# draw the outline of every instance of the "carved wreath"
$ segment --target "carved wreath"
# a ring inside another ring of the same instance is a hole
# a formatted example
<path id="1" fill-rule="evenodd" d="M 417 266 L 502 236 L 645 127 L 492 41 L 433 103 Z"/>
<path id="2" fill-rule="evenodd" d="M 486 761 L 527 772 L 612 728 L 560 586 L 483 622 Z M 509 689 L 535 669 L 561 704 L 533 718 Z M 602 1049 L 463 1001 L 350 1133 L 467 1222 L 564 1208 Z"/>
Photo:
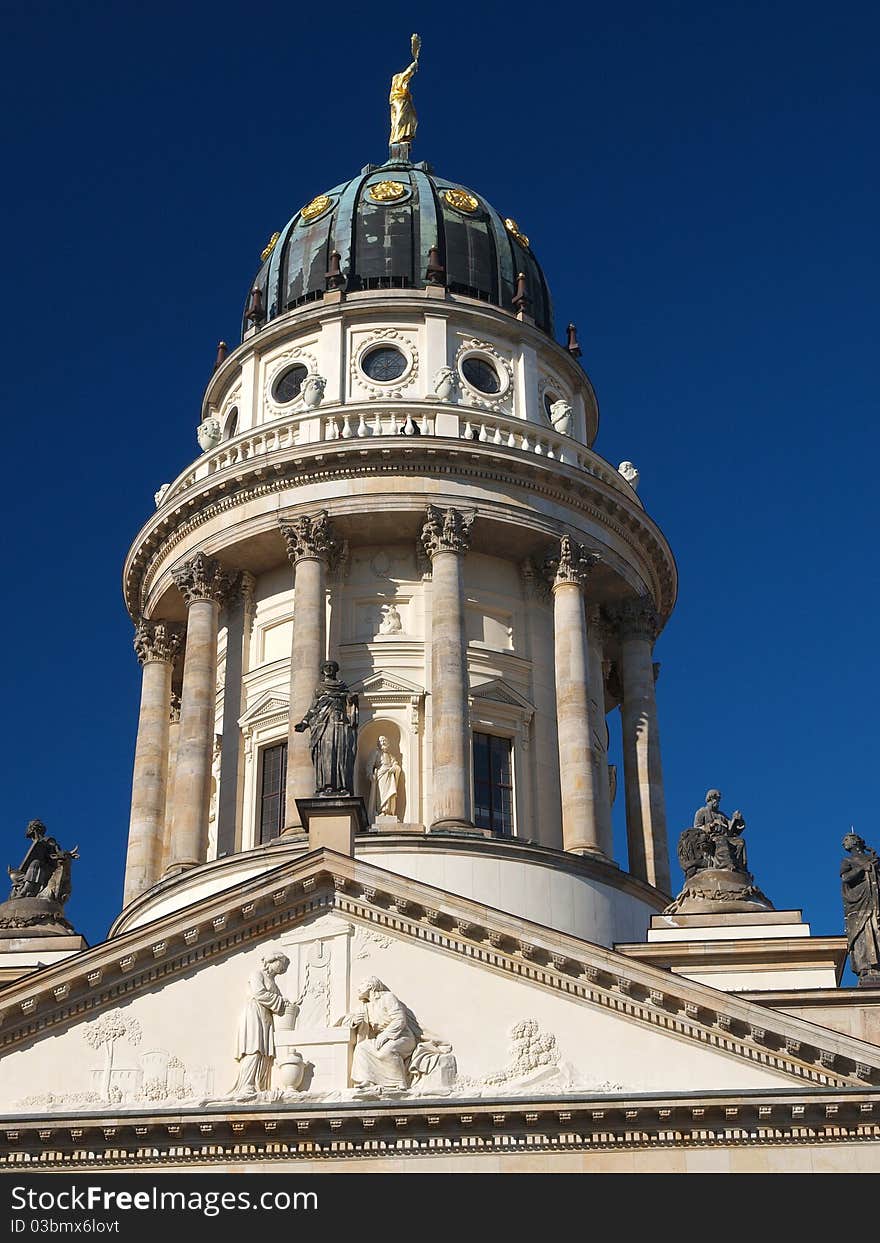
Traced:
<path id="1" fill-rule="evenodd" d="M 412 387 L 418 377 L 419 367 L 419 353 L 413 337 L 395 329 L 387 328 L 378 330 L 364 338 L 351 358 L 349 367 L 352 390 L 357 386 L 368 393 L 370 400 L 378 398 L 400 398 L 406 389 Z M 386 341 L 392 341 L 397 344 L 407 360 L 407 368 L 397 380 L 387 384 L 374 382 L 361 368 L 361 361 L 369 350 Z"/>
<path id="2" fill-rule="evenodd" d="M 510 408 L 513 389 L 513 369 L 510 360 L 504 356 L 489 342 L 466 337 L 462 342 L 455 356 L 455 368 L 463 404 L 496 411 L 499 407 Z M 493 360 L 501 380 L 501 390 L 494 394 L 482 393 L 469 384 L 463 375 L 461 364 L 470 355 L 487 356 Z"/>

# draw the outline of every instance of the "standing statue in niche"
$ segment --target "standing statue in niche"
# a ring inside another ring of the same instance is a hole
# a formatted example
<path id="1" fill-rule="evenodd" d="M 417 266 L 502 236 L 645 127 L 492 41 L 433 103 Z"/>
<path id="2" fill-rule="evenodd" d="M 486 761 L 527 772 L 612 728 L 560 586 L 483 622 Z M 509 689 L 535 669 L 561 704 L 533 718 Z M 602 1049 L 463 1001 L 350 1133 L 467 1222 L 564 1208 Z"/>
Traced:
<path id="1" fill-rule="evenodd" d="M 845 928 L 851 965 L 858 977 L 860 987 L 880 987 L 880 884 L 878 880 L 878 866 L 880 859 L 858 834 L 851 832 L 844 837 L 842 845 L 847 854 L 841 865 L 842 894 L 845 919 Z"/>
<path id="2" fill-rule="evenodd" d="M 316 794 L 324 797 L 351 796 L 354 791 L 354 774 L 359 716 L 358 696 L 350 693 L 347 684 L 338 677 L 339 664 L 333 660 L 321 664 L 321 681 L 315 691 L 312 703 L 304 718 L 294 728 L 297 733 L 309 730 L 311 756 L 315 772 Z"/>
<path id="3" fill-rule="evenodd" d="M 695 814 L 692 827 L 681 832 L 678 845 L 678 859 L 685 876 L 685 884 L 680 894 L 665 910 L 665 914 L 726 913 L 773 909 L 772 904 L 755 885 L 747 866 L 746 847 L 743 835 L 746 825 L 742 813 L 738 810 L 728 817 L 720 808 L 721 792 L 711 788 L 706 795 L 706 802 Z"/>
<path id="4" fill-rule="evenodd" d="M 31 843 L 19 868 L 7 867 L 11 885 L 10 898 L 0 906 L 0 928 L 33 928 L 48 932 L 69 932 L 74 930 L 63 914 L 63 908 L 71 894 L 71 862 L 79 857 L 78 846 L 69 851 L 63 849 L 53 837 L 47 836 L 46 826 L 40 820 L 33 820 L 28 823 L 25 834 Z"/>
<path id="5" fill-rule="evenodd" d="M 402 769 L 400 763 L 391 752 L 388 739 L 384 735 L 379 737 L 376 753 L 370 769 L 370 791 L 368 812 L 371 819 L 375 820 L 379 815 L 397 817 L 397 801 Z"/>
<path id="6" fill-rule="evenodd" d="M 243 1101 L 256 1098 L 260 1093 L 269 1092 L 272 1066 L 275 1057 L 274 1016 L 293 1013 L 294 1005 L 282 995 L 276 983 L 276 977 L 285 973 L 289 966 L 289 959 L 282 953 L 263 958 L 261 968 L 252 973 L 248 981 L 248 998 L 240 1017 L 236 1033 L 235 1057 L 239 1064 L 238 1078 L 227 1098 Z"/>

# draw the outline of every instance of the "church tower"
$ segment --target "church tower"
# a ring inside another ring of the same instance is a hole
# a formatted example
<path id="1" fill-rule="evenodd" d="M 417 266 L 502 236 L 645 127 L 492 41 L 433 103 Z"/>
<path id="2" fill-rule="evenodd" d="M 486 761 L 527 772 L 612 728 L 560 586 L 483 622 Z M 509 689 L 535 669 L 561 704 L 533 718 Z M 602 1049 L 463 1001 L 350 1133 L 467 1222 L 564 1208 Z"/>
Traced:
<path id="1" fill-rule="evenodd" d="M 269 242 L 250 288 L 238 347 L 221 350 L 203 401 L 198 457 L 161 491 L 125 562 L 124 589 L 143 673 L 122 928 L 289 857 L 309 849 L 297 802 L 315 793 L 308 735 L 294 730 L 308 709 L 323 660 L 333 659 L 361 703 L 355 787 L 370 812 L 356 855 L 437 883 L 454 871 L 471 897 L 504 906 L 503 895 L 525 884 L 533 917 L 611 945 L 662 906 L 670 885 L 652 649 L 675 601 L 676 573 L 671 550 L 637 495 L 635 468 L 616 469 L 594 449 L 600 414 L 572 323 L 558 337 L 547 279 L 528 235 L 481 194 L 412 159 L 411 99 L 385 162 L 310 198 Z M 621 729 L 628 860 L 614 860 L 611 814 L 618 776 L 608 763 L 608 730 Z"/>
<path id="2" fill-rule="evenodd" d="M 79 859 L 34 821 L 0 923 L 0 1168 L 323 1171 L 342 1162 L 364 1171 L 495 1171 L 696 1170 L 719 1170 L 879 1168 L 879 860 L 855 833 L 845 840 L 847 921 L 860 988 L 839 989 L 847 938 L 812 935 L 800 912 L 775 910 L 747 868 L 744 815 L 723 813 L 721 791 L 711 789 L 677 844 L 685 885 L 672 900 L 652 649 L 676 602 L 676 568 L 669 546 L 639 498 L 633 464 L 612 465 L 596 451 L 599 413 L 573 324 L 555 326 L 548 281 L 525 230 L 482 195 L 413 158 L 417 121 L 410 90 L 420 48 L 414 36 L 412 64 L 392 78 L 390 158 L 306 200 L 266 248 L 244 304 L 240 343 L 219 349 L 197 430 L 199 454 L 160 491 L 124 563 L 124 591 L 142 674 L 123 906 L 105 941 L 88 948 L 62 915 Z M 616 857 L 611 823 L 616 798 L 626 819 L 626 857 Z M 609 764 L 609 738 L 619 730 L 622 773 Z"/>

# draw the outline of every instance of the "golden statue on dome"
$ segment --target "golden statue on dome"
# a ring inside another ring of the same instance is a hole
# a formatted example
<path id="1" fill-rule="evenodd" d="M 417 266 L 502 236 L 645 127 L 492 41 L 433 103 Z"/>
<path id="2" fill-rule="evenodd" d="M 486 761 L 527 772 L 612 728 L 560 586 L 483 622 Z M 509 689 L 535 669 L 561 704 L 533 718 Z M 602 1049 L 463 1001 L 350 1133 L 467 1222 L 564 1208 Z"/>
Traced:
<path id="1" fill-rule="evenodd" d="M 390 145 L 411 144 L 415 137 L 418 120 L 409 86 L 410 81 L 418 69 L 418 61 L 421 45 L 419 34 L 412 34 L 411 39 L 411 52 L 413 59 L 409 66 L 401 72 L 393 75 L 389 97 L 391 125 L 390 134 Z"/>

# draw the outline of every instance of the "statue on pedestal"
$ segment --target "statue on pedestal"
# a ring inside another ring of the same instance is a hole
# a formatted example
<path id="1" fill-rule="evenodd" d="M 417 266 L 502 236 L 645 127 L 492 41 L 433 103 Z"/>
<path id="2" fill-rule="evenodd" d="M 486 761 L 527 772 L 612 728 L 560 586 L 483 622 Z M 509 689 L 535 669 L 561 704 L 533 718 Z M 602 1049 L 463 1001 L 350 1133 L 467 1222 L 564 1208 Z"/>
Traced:
<path id="1" fill-rule="evenodd" d="M 840 867 L 847 942 L 852 969 L 858 975 L 860 987 L 880 987 L 880 885 L 878 881 L 878 866 L 880 859 L 874 850 L 866 845 L 863 838 L 853 832 L 845 836 L 842 845 L 847 854 Z"/>
<path id="2" fill-rule="evenodd" d="M 43 934 L 72 933 L 74 927 L 64 918 L 63 909 L 71 894 L 71 862 L 79 857 L 78 846 L 69 851 L 63 849 L 54 838 L 47 836 L 46 826 L 40 820 L 31 820 L 27 826 L 26 835 L 31 844 L 19 868 L 7 868 L 12 885 L 9 899 L 0 906 L 0 929 L 19 929 L 32 928 Z"/>
<path id="3" fill-rule="evenodd" d="M 312 703 L 304 718 L 294 728 L 297 733 L 309 729 L 311 755 L 315 773 L 316 795 L 329 797 L 352 796 L 354 792 L 354 774 L 359 714 L 358 696 L 351 694 L 346 683 L 338 677 L 339 664 L 333 660 L 321 664 L 321 681 L 315 691 Z"/>
<path id="4" fill-rule="evenodd" d="M 745 841 L 742 835 L 746 826 L 742 813 L 738 810 L 728 817 L 720 808 L 721 792 L 711 788 L 706 795 L 706 802 L 695 814 L 692 827 L 682 831 L 678 845 L 678 859 L 685 876 L 685 883 L 680 895 L 664 910 L 666 914 L 728 913 L 773 909 L 772 904 L 755 885 L 753 876 L 748 872 Z"/>

